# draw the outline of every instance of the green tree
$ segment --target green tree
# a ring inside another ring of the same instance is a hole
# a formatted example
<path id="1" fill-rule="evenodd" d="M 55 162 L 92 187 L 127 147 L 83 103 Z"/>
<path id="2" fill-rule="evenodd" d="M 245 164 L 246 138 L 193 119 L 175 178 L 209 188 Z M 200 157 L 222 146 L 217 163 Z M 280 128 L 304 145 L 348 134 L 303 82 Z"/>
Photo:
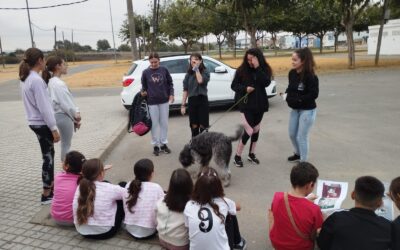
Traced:
<path id="1" fill-rule="evenodd" d="M 187 0 L 177 0 L 176 2 L 172 2 L 165 10 L 165 16 L 162 21 L 160 27 L 161 32 L 171 41 L 176 39 L 180 41 L 184 47 L 186 54 L 191 46 L 204 35 L 205 31 L 205 27 L 207 24 L 200 8 L 197 7 L 194 3 Z"/>
<path id="2" fill-rule="evenodd" d="M 354 26 L 357 20 L 370 3 L 370 0 L 336 0 L 339 4 L 341 10 L 342 18 L 342 24 L 345 28 L 346 35 L 347 39 L 348 51 L 348 69 L 354 69 L 356 65 L 355 64 L 355 49 L 353 36 Z"/>
<path id="3" fill-rule="evenodd" d="M 118 47 L 118 51 L 122 51 L 127 52 L 131 51 L 131 47 L 127 44 L 122 44 Z"/>
<path id="4" fill-rule="evenodd" d="M 106 39 L 101 39 L 103 40 L 98 40 L 97 43 L 97 50 L 100 51 L 104 51 L 110 49 L 108 48 L 112 48 L 111 47 L 109 43 Z"/>

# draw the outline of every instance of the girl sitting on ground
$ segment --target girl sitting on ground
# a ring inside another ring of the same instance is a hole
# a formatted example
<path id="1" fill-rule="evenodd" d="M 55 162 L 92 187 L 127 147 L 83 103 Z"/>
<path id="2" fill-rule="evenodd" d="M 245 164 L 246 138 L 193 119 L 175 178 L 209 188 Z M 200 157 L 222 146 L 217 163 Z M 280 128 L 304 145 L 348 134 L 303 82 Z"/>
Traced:
<path id="1" fill-rule="evenodd" d="M 113 237 L 121 226 L 124 215 L 122 200 L 125 193 L 125 189 L 117 185 L 114 185 L 104 181 L 105 171 L 103 163 L 98 159 L 90 159 L 83 164 L 82 171 L 82 176 L 75 194 L 73 203 L 74 221 L 75 226 L 78 233 L 87 238 L 96 239 L 107 239 Z"/>
<path id="2" fill-rule="evenodd" d="M 157 228 L 160 244 L 168 250 L 189 250 L 189 241 L 188 230 L 185 224 L 185 220 L 183 212 L 186 204 L 190 199 L 193 188 L 193 182 L 189 173 L 185 169 L 181 168 L 173 171 L 170 181 L 167 193 L 166 193 L 165 197 L 157 202 Z"/>
<path id="3" fill-rule="evenodd" d="M 125 213 L 125 218 L 124 222 L 128 233 L 136 239 L 145 239 L 153 237 L 157 233 L 156 228 L 156 205 L 157 201 L 164 197 L 164 192 L 160 185 L 151 181 L 154 175 L 154 166 L 152 161 L 148 159 L 142 159 L 134 164 L 134 171 L 135 179 L 130 182 L 126 185 L 127 192 L 124 197 L 123 201 Z"/>
<path id="4" fill-rule="evenodd" d="M 240 235 L 238 224 L 236 216 L 236 211 L 240 211 L 240 207 L 233 201 L 225 197 L 221 181 L 215 169 L 208 167 L 203 168 L 197 179 L 191 199 L 186 205 L 184 211 L 185 219 L 185 223 L 189 230 L 190 250 L 217 249 L 221 250 L 238 249 L 245 249 L 246 245 L 246 241 Z"/>
<path id="5" fill-rule="evenodd" d="M 86 160 L 83 154 L 77 151 L 71 151 L 66 154 L 65 159 L 63 163 L 63 172 L 58 173 L 55 177 L 54 186 L 54 194 L 53 201 L 51 207 L 51 215 L 57 224 L 67 226 L 73 226 L 73 215 L 72 206 L 74 195 L 76 191 L 78 184 L 78 178 L 80 177 L 82 166 Z"/>

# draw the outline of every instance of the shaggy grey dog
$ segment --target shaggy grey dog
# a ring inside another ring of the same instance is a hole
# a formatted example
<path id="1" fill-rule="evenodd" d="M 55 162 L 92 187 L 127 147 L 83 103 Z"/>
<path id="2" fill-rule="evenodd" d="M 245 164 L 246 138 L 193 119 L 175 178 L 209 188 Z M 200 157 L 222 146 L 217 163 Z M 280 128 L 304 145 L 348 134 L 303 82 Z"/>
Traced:
<path id="1" fill-rule="evenodd" d="M 227 136 L 222 133 L 216 132 L 204 132 L 200 134 L 193 138 L 189 144 L 186 144 L 180 153 L 179 160 L 183 167 L 187 168 L 196 162 L 200 164 L 199 170 L 201 170 L 201 167 L 208 166 L 212 158 L 216 166 L 216 170 L 221 173 L 220 174 L 224 181 L 224 186 L 228 186 L 230 184 L 231 172 L 229 167 L 229 163 L 231 158 L 232 152 L 232 142 L 238 140 L 241 136 L 243 132 L 243 127 L 239 126 L 234 136 Z"/>

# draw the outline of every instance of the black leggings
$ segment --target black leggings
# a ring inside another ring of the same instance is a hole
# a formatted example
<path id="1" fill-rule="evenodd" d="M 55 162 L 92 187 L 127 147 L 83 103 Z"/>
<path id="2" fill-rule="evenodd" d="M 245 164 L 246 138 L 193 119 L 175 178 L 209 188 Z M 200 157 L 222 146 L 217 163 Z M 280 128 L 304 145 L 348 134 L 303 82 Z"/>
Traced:
<path id="1" fill-rule="evenodd" d="M 31 130 L 35 133 L 39 142 L 41 150 L 43 163 L 42 164 L 42 180 L 44 189 L 48 189 L 52 188 L 54 179 L 54 153 L 55 155 L 54 147 L 53 136 L 49 128 L 45 125 L 30 125 Z"/>
<path id="2" fill-rule="evenodd" d="M 241 242 L 241 237 L 239 229 L 238 221 L 236 216 L 228 214 L 225 221 L 225 228 L 227 235 L 230 248 L 233 249 L 233 245 L 238 244 Z"/>
<path id="3" fill-rule="evenodd" d="M 207 129 L 209 125 L 209 110 L 208 97 L 203 95 L 198 95 L 200 96 L 195 96 L 189 97 L 188 102 L 188 107 L 189 121 L 192 132 L 192 137 L 194 137 L 205 129 Z M 193 129 L 192 125 L 197 125 L 197 127 Z"/>

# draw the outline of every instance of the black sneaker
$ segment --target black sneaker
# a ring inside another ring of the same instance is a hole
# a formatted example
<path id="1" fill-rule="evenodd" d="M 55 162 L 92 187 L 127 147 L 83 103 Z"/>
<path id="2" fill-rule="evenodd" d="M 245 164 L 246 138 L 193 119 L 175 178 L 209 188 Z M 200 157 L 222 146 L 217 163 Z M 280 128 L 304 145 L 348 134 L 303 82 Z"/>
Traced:
<path id="1" fill-rule="evenodd" d="M 47 205 L 52 203 L 53 195 L 51 192 L 48 196 L 44 196 L 42 193 L 41 198 L 41 204 L 43 205 Z"/>
<path id="2" fill-rule="evenodd" d="M 293 155 L 287 158 L 288 161 L 291 162 L 299 161 L 300 160 L 300 156 L 296 154 Z"/>
<path id="3" fill-rule="evenodd" d="M 166 154 L 170 154 L 171 152 L 171 151 L 165 143 L 164 145 L 162 145 L 160 149 L 161 151 L 162 152 Z"/>
<path id="4" fill-rule="evenodd" d="M 242 236 L 241 241 L 239 244 L 234 244 L 233 249 L 238 249 L 242 250 L 246 249 L 247 245 L 247 242 L 246 241 Z"/>
<path id="5" fill-rule="evenodd" d="M 254 153 L 250 153 L 248 156 L 248 160 L 253 163 L 258 164 L 260 164 L 260 162 L 257 157 L 256 157 Z"/>
<path id="6" fill-rule="evenodd" d="M 236 155 L 235 154 L 234 160 L 234 164 L 238 167 L 243 167 L 243 162 L 240 156 Z"/>
<path id="7" fill-rule="evenodd" d="M 157 146 L 154 146 L 153 154 L 156 156 L 159 156 L 160 150 L 161 149 Z"/>

